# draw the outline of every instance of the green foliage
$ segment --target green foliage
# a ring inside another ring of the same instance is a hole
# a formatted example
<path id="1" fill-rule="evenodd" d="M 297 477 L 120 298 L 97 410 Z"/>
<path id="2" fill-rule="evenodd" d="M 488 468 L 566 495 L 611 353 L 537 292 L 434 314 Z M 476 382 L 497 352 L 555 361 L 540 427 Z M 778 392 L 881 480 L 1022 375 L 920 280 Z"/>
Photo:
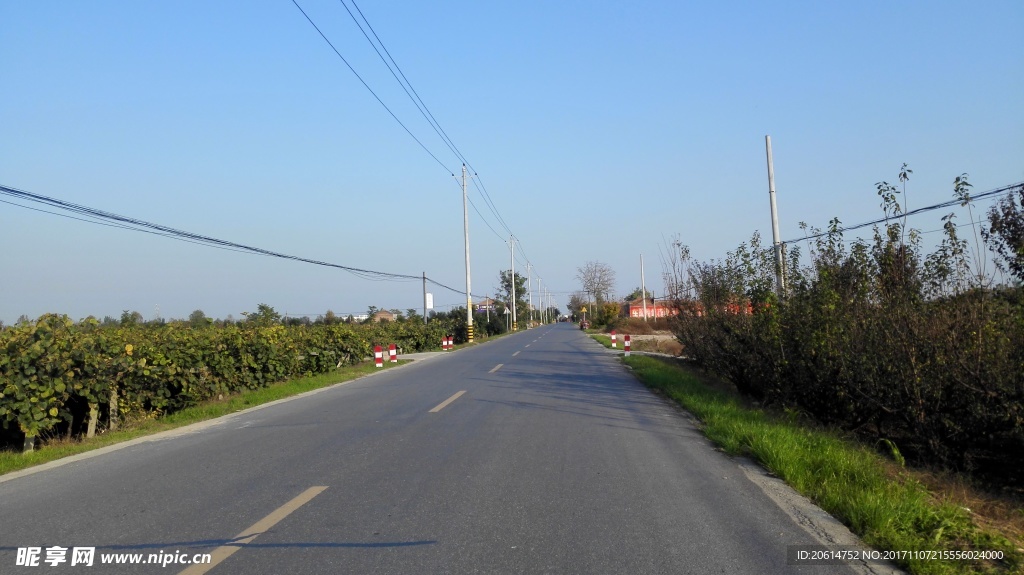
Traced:
<path id="1" fill-rule="evenodd" d="M 903 559 L 896 562 L 915 574 L 990 573 L 1017 573 L 1024 562 L 1024 554 L 1003 536 L 974 526 L 968 511 L 949 503 L 933 502 L 922 485 L 908 476 L 893 477 L 883 466 L 878 456 L 857 445 L 827 432 L 802 426 L 789 418 L 779 418 L 763 411 L 745 408 L 732 397 L 706 385 L 687 371 L 653 358 L 634 355 L 624 360 L 646 385 L 660 390 L 703 421 L 703 432 L 728 453 L 750 456 L 847 525 L 867 543 L 881 549 L 1002 550 L 1005 559 L 992 565 L 964 561 Z M 894 443 L 888 441 L 887 446 L 895 457 L 900 457 Z"/>
<path id="2" fill-rule="evenodd" d="M 527 278 L 519 273 L 515 273 L 515 302 L 516 321 L 521 324 L 525 325 L 530 313 L 530 307 L 527 298 Z M 512 275 L 510 271 L 506 270 L 499 273 L 499 287 L 495 288 L 496 292 L 510 308 L 512 284 Z"/>
<path id="3" fill-rule="evenodd" d="M 971 270 L 971 259 L 951 216 L 945 217 L 945 237 L 933 254 L 922 255 L 918 233 L 894 218 L 902 213 L 896 187 L 883 182 L 877 185 L 888 224 L 875 230 L 872 241 L 844 242 L 838 219 L 831 222 L 828 230 L 807 245 L 810 264 L 801 266 L 797 249 L 790 253 L 787 297 L 781 300 L 773 292 L 774 264 L 772 250 L 761 247 L 757 236 L 719 262 L 689 263 L 688 282 L 695 299 L 681 302 L 675 332 L 687 354 L 706 369 L 731 380 L 741 392 L 768 403 L 799 410 L 829 424 L 856 431 L 874 444 L 887 446 L 909 461 L 971 472 L 1000 483 L 1019 484 L 1024 478 L 1024 463 L 1017 454 L 1024 452 L 1024 333 L 1024 312 L 1020 287 L 991 288 Z M 956 181 L 957 198 L 965 195 L 966 181 L 963 175 Z"/>
<path id="4" fill-rule="evenodd" d="M 105 328 L 93 318 L 75 325 L 65 316 L 46 314 L 34 322 L 26 322 L 0 331 L 0 423 L 28 439 L 59 428 L 74 430 L 74 422 L 83 420 L 86 408 L 96 409 L 102 425 L 118 418 L 143 419 L 174 412 L 204 400 L 220 398 L 244 390 L 256 390 L 278 381 L 304 375 L 328 373 L 341 366 L 356 364 L 372 356 L 373 346 L 394 343 L 406 353 L 439 348 L 443 335 L 456 332 L 457 324 L 450 320 L 353 325 L 344 323 L 288 326 L 273 323 L 274 309 L 264 305 L 244 323 L 194 329 L 186 322 L 175 322 L 157 327 L 138 324 Z"/>
<path id="5" fill-rule="evenodd" d="M 988 212 L 989 229 L 982 232 L 985 239 L 1000 258 L 998 263 L 1003 270 L 1009 272 L 1020 282 L 1024 282 L 1024 184 L 1016 188 L 1016 194 L 1020 197 L 1016 200 L 1012 193 L 999 200 Z"/>

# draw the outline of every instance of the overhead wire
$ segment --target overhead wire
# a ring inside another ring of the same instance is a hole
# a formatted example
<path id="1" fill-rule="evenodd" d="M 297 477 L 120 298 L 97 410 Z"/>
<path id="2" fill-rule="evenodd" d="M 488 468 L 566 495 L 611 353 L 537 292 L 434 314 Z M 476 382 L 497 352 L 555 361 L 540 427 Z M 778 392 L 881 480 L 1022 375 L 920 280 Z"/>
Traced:
<path id="1" fill-rule="evenodd" d="M 170 227 L 116 214 L 61 200 L 5 186 L 0 185 L 0 193 L 26 201 L 36 202 L 73 213 L 100 220 L 118 222 L 115 226 L 149 233 L 158 232 L 157 235 L 168 235 L 207 246 L 233 248 L 237 251 L 286 259 L 344 270 L 368 280 L 404 281 L 420 280 L 422 276 L 376 271 L 295 256 L 176 229 Z"/>
<path id="2" fill-rule="evenodd" d="M 504 219 L 476 170 L 446 132 L 402 70 L 355 0 L 350 0 L 358 15 L 358 19 L 345 0 L 339 1 L 370 45 L 423 117 L 452 153 L 471 169 L 474 175 L 473 184 L 497 222 L 509 235 L 514 235 L 507 223 Z M 436 162 L 453 175 L 455 174 L 425 146 L 383 101 L 326 36 L 296 0 L 292 0 L 294 4 L 336 54 L 374 97 L 402 127 Z M 502 238 L 472 200 L 466 196 L 474 210 L 485 224 L 497 237 Z"/>
<path id="3" fill-rule="evenodd" d="M 473 184 L 500 226 L 511 236 L 512 233 L 475 169 L 443 128 L 396 61 L 355 1 L 350 0 L 359 15 L 358 19 L 344 0 L 339 0 L 360 31 L 420 113 L 453 154 L 472 170 L 474 176 Z M 474 209 L 488 227 L 500 237 L 480 211 L 474 204 Z M 366 25 L 365 29 L 359 19 Z"/>
<path id="4" fill-rule="evenodd" d="M 443 168 L 450 173 L 454 173 L 440 159 L 423 144 L 384 102 L 350 64 L 298 3 L 297 0 L 292 0 L 294 5 L 297 7 L 311 25 L 316 29 L 318 33 L 363 85 L 385 109 L 391 116 L 405 131 L 408 135 L 414 139 L 421 148 L 425 151 Z"/>
<path id="5" fill-rule="evenodd" d="M 962 204 L 963 200 L 955 199 L 944 202 L 908 211 L 898 215 L 880 218 L 875 220 L 851 226 L 838 227 L 838 232 L 845 232 L 904 218 L 926 212 Z M 1024 188 L 1024 182 L 1019 182 L 974 195 L 969 195 L 968 202 L 974 201 L 1006 193 L 1012 193 L 1020 188 Z M 791 240 L 787 240 L 779 243 L 789 244 L 823 237 L 831 233 L 826 231 Z"/>

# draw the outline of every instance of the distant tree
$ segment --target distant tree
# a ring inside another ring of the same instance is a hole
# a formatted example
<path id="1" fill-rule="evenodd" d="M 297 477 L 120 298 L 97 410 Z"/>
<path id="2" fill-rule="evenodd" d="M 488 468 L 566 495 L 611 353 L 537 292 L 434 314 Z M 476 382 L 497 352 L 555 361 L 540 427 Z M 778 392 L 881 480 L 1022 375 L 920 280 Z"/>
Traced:
<path id="1" fill-rule="evenodd" d="M 341 321 L 332 310 L 328 309 L 325 313 L 323 317 L 323 324 L 330 325 L 334 324 L 342 322 Z"/>
<path id="2" fill-rule="evenodd" d="M 27 315 L 23 314 L 21 315 L 20 315 L 15 325 L 23 325 L 28 323 L 32 321 L 31 320 Z"/>
<path id="3" fill-rule="evenodd" d="M 270 326 L 281 322 L 281 315 L 270 306 L 266 304 L 259 304 L 256 312 L 242 312 L 246 318 L 247 322 L 262 326 Z"/>
<path id="4" fill-rule="evenodd" d="M 526 277 L 516 273 L 515 276 L 515 304 L 516 322 L 522 321 L 525 324 L 529 314 L 529 306 L 527 298 Z M 508 269 L 499 273 L 499 286 L 495 288 L 497 294 L 504 298 L 505 304 L 510 307 L 512 286 L 511 273 Z"/>
<path id="5" fill-rule="evenodd" d="M 582 309 L 587 306 L 588 301 L 587 294 L 581 291 L 577 291 L 570 295 L 570 298 L 567 306 L 570 313 L 577 318 L 580 318 L 582 314 Z"/>
<path id="6" fill-rule="evenodd" d="M 188 320 L 190 327 L 197 328 L 204 327 L 210 324 L 211 321 L 202 310 L 196 309 L 190 315 Z"/>
<path id="7" fill-rule="evenodd" d="M 118 319 L 108 315 L 104 317 L 100 324 L 104 327 L 112 327 L 120 325 L 120 323 Z"/>
<path id="8" fill-rule="evenodd" d="M 144 323 L 144 318 L 141 313 L 137 311 L 123 310 L 120 321 L 121 327 L 129 327 L 139 325 Z"/>
<path id="9" fill-rule="evenodd" d="M 1002 270 L 1011 274 L 1019 281 L 1024 282 L 1024 183 L 1013 190 L 1019 195 L 1019 199 L 1015 198 L 1013 193 L 1005 196 L 989 209 L 988 213 L 989 229 L 982 231 L 982 235 L 989 246 L 1000 258 L 997 264 Z"/>
<path id="10" fill-rule="evenodd" d="M 415 308 L 406 308 L 405 319 L 407 322 L 418 323 L 422 323 L 423 317 L 419 314 Z"/>
<path id="11" fill-rule="evenodd" d="M 581 282 L 584 292 L 591 295 L 598 303 L 611 299 L 613 289 L 615 281 L 615 271 L 606 264 L 595 261 L 589 261 L 584 266 L 577 268 L 577 273 L 576 278 Z"/>
<path id="12" fill-rule="evenodd" d="M 637 300 L 641 298 L 641 292 L 643 292 L 647 299 L 651 299 L 654 295 L 648 290 L 643 290 L 638 286 L 631 293 L 625 297 L 625 301 L 629 302 Z"/>
<path id="13" fill-rule="evenodd" d="M 349 314 L 345 319 L 345 323 L 351 324 L 355 322 L 355 318 L 353 314 Z"/>

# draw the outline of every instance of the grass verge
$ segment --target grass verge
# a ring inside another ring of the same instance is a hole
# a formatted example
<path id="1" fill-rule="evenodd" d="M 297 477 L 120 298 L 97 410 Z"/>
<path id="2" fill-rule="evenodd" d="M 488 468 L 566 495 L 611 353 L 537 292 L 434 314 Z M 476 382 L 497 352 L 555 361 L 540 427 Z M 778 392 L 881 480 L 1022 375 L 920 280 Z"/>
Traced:
<path id="1" fill-rule="evenodd" d="M 880 550 L 907 551 L 1002 551 L 1003 561 L 957 561 L 906 559 L 896 562 L 914 574 L 1007 574 L 1024 572 L 1024 553 L 1002 534 L 977 527 L 967 509 L 935 497 L 905 470 L 895 467 L 872 451 L 827 431 L 812 429 L 795 421 L 744 406 L 735 398 L 702 382 L 697 376 L 672 363 L 645 356 L 622 358 L 646 385 L 667 395 L 702 421 L 704 434 L 730 454 L 750 456 L 845 524 L 866 543 Z"/>
<path id="2" fill-rule="evenodd" d="M 165 416 L 131 423 L 116 431 L 103 433 L 88 439 L 63 439 L 47 441 L 35 451 L 27 453 L 0 450 L 0 475 L 141 437 L 203 421 L 213 419 L 245 409 L 358 378 L 379 371 L 372 361 L 342 368 L 331 373 L 299 378 L 278 383 L 255 390 L 247 390 L 220 400 L 210 400 Z M 385 361 L 384 370 L 395 365 Z M 409 363 L 405 359 L 398 364 Z"/>

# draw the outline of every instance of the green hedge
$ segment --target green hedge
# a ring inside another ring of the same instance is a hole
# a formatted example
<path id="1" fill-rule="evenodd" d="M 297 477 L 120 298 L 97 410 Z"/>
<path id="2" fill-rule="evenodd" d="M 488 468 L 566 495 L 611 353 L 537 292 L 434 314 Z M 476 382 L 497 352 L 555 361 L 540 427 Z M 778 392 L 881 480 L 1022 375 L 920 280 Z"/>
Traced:
<path id="1" fill-rule="evenodd" d="M 5 429 L 22 434 L 29 449 L 37 436 L 61 430 L 69 435 L 84 426 L 89 436 L 99 427 L 116 428 L 121 419 L 158 416 L 201 401 L 229 394 L 242 389 L 256 389 L 288 378 L 329 372 L 341 366 L 355 364 L 373 355 L 373 346 L 395 344 L 406 353 L 438 348 L 443 335 L 457 330 L 448 320 L 428 323 L 390 322 L 366 325 L 258 326 L 243 323 L 224 327 L 193 328 L 183 324 L 106 328 L 91 318 L 76 324 L 66 316 L 47 314 L 34 321 L 0 330 L 0 421 Z"/>

